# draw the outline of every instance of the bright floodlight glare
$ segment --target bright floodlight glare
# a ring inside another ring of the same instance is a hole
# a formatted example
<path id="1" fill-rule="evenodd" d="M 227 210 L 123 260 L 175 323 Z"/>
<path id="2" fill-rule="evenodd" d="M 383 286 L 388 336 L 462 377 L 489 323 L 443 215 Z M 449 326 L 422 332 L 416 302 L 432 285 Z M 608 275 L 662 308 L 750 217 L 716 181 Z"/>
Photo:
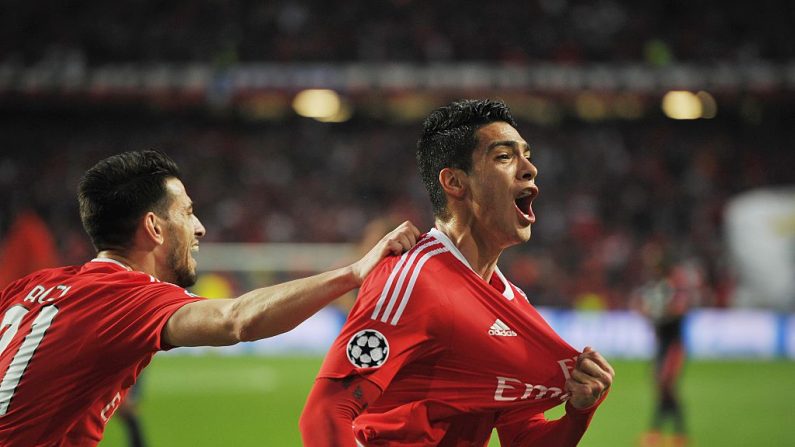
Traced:
<path id="1" fill-rule="evenodd" d="M 696 119 L 702 117 L 702 103 L 696 95 L 687 91 L 670 91 L 663 97 L 662 104 L 662 110 L 669 118 L 681 120 Z"/>
<path id="2" fill-rule="evenodd" d="M 714 118 L 717 113 L 717 104 L 713 96 L 709 93 L 705 91 L 699 91 L 696 95 L 701 103 L 702 109 L 702 118 L 709 119 Z"/>
<path id="3" fill-rule="evenodd" d="M 353 112 L 351 107 L 349 103 L 345 102 L 341 102 L 338 111 L 333 115 L 326 117 L 319 117 L 314 119 L 322 122 L 333 123 L 339 123 L 347 121 L 351 118 Z"/>
<path id="4" fill-rule="evenodd" d="M 340 112 L 341 102 L 338 94 L 332 90 L 322 89 L 308 89 L 298 93 L 293 101 L 293 107 L 296 113 L 301 116 L 318 119 L 326 119 L 335 116 Z"/>

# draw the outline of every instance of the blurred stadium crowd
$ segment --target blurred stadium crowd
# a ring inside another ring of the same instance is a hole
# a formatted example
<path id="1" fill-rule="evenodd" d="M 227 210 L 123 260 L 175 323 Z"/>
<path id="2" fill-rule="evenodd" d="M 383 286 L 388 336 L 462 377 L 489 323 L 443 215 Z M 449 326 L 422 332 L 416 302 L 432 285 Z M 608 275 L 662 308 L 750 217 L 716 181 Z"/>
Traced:
<path id="1" fill-rule="evenodd" d="M 182 119 L 151 120 L 111 115 L 7 119 L 2 126 L 6 146 L 18 149 L 0 156 L 0 236 L 7 233 L 19 211 L 33 204 L 53 231 L 63 260 L 79 262 L 92 254 L 79 225 L 74 188 L 81 173 L 101 157 L 125 149 L 158 148 L 172 155 L 182 167 L 198 215 L 209 230 L 205 241 L 244 242 L 356 242 L 372 219 L 412 219 L 426 229 L 432 224 L 428 200 L 415 171 L 414 148 L 420 125 L 355 120 L 338 125 L 299 119 L 287 126 L 273 124 L 225 126 Z M 652 268 L 667 261 L 687 266 L 699 286 L 707 290 L 706 304 L 725 305 L 733 277 L 725 252 L 722 228 L 723 207 L 734 194 L 760 186 L 790 183 L 795 159 L 786 146 L 795 140 L 795 132 L 782 117 L 748 128 L 730 120 L 679 122 L 662 119 L 628 123 L 570 123 L 552 128 L 524 125 L 520 129 L 535 151 L 541 194 L 535 205 L 538 220 L 531 243 L 505 252 L 503 267 L 541 305 L 624 308 L 633 290 L 647 280 Z"/>
<path id="2" fill-rule="evenodd" d="M 284 0 L 268 2 L 203 0 L 195 1 L 36 2 L 12 0 L 3 2 L 0 18 L 0 60 L 15 60 L 23 64 L 69 60 L 90 65 L 123 62 L 210 62 L 220 64 L 253 61 L 367 61 L 372 62 L 481 60 L 508 63 L 526 63 L 540 60 L 566 63 L 646 61 L 660 65 L 674 60 L 704 63 L 719 61 L 743 62 L 786 59 L 795 53 L 794 8 L 790 3 L 771 0 L 753 2 L 715 2 L 598 0 L 549 0 L 504 2 L 416 1 L 410 0 L 325 2 L 317 0 Z"/>
<path id="3" fill-rule="evenodd" d="M 752 62 L 791 62 L 795 53 L 795 7 L 788 3 L 763 0 L 754 3 L 542 0 L 527 2 L 382 1 L 187 1 L 35 2 L 9 0 L 0 5 L 0 64 L 25 66 L 51 64 L 64 73 L 71 66 L 196 62 L 225 67 L 247 62 L 441 62 L 484 61 L 502 65 L 532 66 L 535 61 L 562 64 L 604 63 L 619 66 L 628 62 L 659 66 L 677 62 L 703 64 L 730 62 L 734 68 Z M 59 259 L 74 264 L 93 255 L 79 223 L 74 189 L 82 172 L 102 157 L 123 150 L 154 148 L 168 152 L 181 165 L 199 217 L 208 229 L 207 242 L 356 242 L 373 219 L 401 220 L 409 218 L 427 229 L 432 222 L 426 195 L 415 172 L 414 147 L 421 126 L 415 119 L 399 121 L 354 114 L 352 121 L 332 124 L 294 117 L 256 123 L 214 118 L 212 110 L 171 113 L 110 96 L 101 106 L 22 89 L 4 104 L 0 95 L 0 239 L 7 237 L 21 211 L 33 208 L 54 233 Z M 723 210 L 731 196 L 756 187 L 793 183 L 793 97 L 790 91 L 755 91 L 753 101 L 743 101 L 744 91 L 722 92 L 735 109 L 722 109 L 714 120 L 671 121 L 656 112 L 623 120 L 587 121 L 567 118 L 546 124 L 539 120 L 521 123 L 520 130 L 535 151 L 541 194 L 535 205 L 538 218 L 531 243 L 506 252 L 501 265 L 537 304 L 570 307 L 627 308 L 632 293 L 661 265 L 681 266 L 707 305 L 726 306 L 734 282 L 723 239 Z M 493 96 L 483 91 L 456 96 Z"/>

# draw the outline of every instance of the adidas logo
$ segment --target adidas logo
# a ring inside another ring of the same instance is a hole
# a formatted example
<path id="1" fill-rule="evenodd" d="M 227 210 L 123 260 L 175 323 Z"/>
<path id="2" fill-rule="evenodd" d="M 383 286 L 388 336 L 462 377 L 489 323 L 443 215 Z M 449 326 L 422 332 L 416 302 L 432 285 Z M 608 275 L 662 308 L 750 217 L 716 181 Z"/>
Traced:
<path id="1" fill-rule="evenodd" d="M 492 336 L 514 337 L 517 336 L 517 333 L 509 328 L 506 324 L 499 319 L 496 320 L 489 329 L 488 334 Z"/>

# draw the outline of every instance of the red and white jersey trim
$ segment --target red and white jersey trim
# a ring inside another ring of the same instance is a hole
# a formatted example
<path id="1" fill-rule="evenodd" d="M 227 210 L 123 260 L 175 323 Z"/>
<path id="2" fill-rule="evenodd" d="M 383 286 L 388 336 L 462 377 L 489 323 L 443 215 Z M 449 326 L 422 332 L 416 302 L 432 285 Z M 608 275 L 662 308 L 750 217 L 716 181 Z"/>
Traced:
<path id="1" fill-rule="evenodd" d="M 423 265 L 433 256 L 449 251 L 439 240 L 431 237 L 402 255 L 399 261 L 390 274 L 375 307 L 371 319 L 375 320 L 380 319 L 384 324 L 388 321 L 393 326 L 397 324 L 411 296 L 413 289 Z M 411 275 L 404 290 L 407 276 L 411 271 Z M 394 281 L 397 275 L 397 282 Z M 391 322 L 388 320 L 392 316 Z"/>
<path id="2" fill-rule="evenodd" d="M 447 235 L 435 228 L 433 228 L 427 233 L 431 236 L 442 242 L 447 249 L 463 264 L 469 268 L 473 273 L 477 275 L 474 271 L 471 266 L 463 255 Z M 495 267 L 495 273 L 504 286 L 503 295 L 509 300 L 513 300 L 514 294 L 512 286 L 502 273 L 498 267 Z"/>

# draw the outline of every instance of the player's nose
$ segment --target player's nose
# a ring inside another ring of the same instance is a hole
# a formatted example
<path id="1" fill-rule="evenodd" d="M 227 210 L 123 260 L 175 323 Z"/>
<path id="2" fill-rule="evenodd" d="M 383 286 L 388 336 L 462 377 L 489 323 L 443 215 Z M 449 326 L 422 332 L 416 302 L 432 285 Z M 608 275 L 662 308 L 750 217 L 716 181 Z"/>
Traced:
<path id="1" fill-rule="evenodd" d="M 206 233 L 206 229 L 198 218 L 199 217 L 193 216 L 194 235 L 198 238 L 199 238 L 203 237 Z"/>
<path id="2" fill-rule="evenodd" d="M 517 172 L 519 178 L 523 180 L 534 180 L 538 173 L 538 168 L 528 159 L 523 157 L 518 171 Z"/>

